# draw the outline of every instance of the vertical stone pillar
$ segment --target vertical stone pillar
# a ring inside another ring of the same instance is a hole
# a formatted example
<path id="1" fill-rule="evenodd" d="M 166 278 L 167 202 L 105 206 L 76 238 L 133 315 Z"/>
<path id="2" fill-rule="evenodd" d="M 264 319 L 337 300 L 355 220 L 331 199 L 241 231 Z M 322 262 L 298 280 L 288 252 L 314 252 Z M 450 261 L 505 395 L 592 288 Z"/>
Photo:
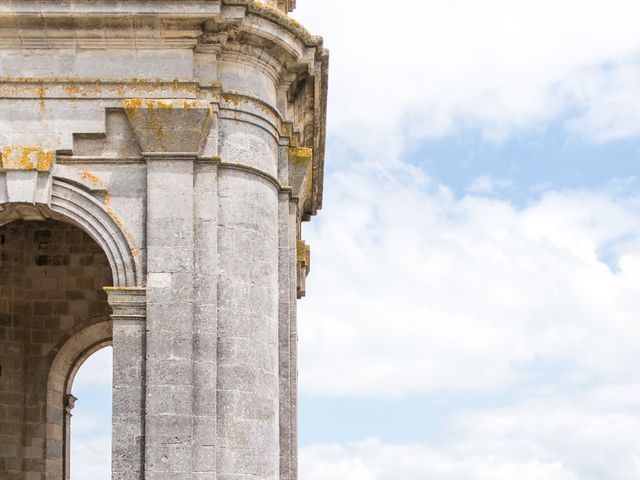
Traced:
<path id="1" fill-rule="evenodd" d="M 193 480 L 216 480 L 216 419 L 217 415 L 216 394 L 217 372 L 217 286 L 216 282 L 217 254 L 217 187 L 218 165 L 213 161 L 201 160 L 196 163 L 194 183 L 195 213 L 195 225 L 194 274 L 195 278 L 194 335 L 194 394 L 193 413 L 194 417 L 193 436 Z"/>
<path id="2" fill-rule="evenodd" d="M 193 190 L 194 158 L 173 156 L 147 156 L 147 240 L 148 290 L 147 397 L 147 479 L 191 480 L 191 447 L 193 423 L 192 407 L 193 401 L 193 313 L 194 309 Z"/>
<path id="3" fill-rule="evenodd" d="M 112 480 L 144 480 L 145 398 L 145 348 L 146 292 L 144 288 L 106 288 L 113 327 L 113 417 Z"/>
<path id="4" fill-rule="evenodd" d="M 145 480 L 193 480 L 197 462 L 201 468 L 202 449 L 195 435 L 199 420 L 193 416 L 204 408 L 200 404 L 200 386 L 196 387 L 195 374 L 203 375 L 203 362 L 215 360 L 202 354 L 199 345 L 215 343 L 212 339 L 198 333 L 211 332 L 202 325 L 208 323 L 206 306 L 214 300 L 206 298 L 211 289 L 197 284 L 197 272 L 204 269 L 200 247 L 196 248 L 196 235 L 207 237 L 206 228 L 202 228 L 201 219 L 209 220 L 207 212 L 196 212 L 196 190 L 197 174 L 196 159 L 201 154 L 213 117 L 208 102 L 193 100 L 168 100 L 133 99 L 125 101 L 125 109 L 147 160 L 147 312 L 148 316 L 146 370 L 147 375 Z M 207 195 L 206 189 L 201 188 L 204 201 Z M 203 312 L 196 304 L 205 306 Z"/>
<path id="5" fill-rule="evenodd" d="M 278 478 L 279 454 L 278 311 L 278 191 L 274 185 L 255 173 L 234 169 L 220 170 L 218 203 L 219 208 L 218 243 L 219 254 L 218 299 L 218 326 L 219 330 L 218 361 L 218 431 L 217 480 L 235 480 L 239 479 L 274 480 Z"/>
<path id="6" fill-rule="evenodd" d="M 71 394 L 65 394 L 64 401 L 64 449 L 64 480 L 70 480 L 71 451 L 70 447 L 71 443 L 71 425 L 72 411 L 75 406 L 77 398 Z"/>

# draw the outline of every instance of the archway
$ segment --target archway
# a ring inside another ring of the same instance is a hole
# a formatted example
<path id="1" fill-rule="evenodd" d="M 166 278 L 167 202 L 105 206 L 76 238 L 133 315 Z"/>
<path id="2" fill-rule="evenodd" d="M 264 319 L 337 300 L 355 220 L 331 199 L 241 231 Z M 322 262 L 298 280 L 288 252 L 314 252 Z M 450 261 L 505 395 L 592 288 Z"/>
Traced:
<path id="1" fill-rule="evenodd" d="M 104 251 L 88 234 L 71 224 L 49 219 L 42 221 L 16 221 L 0 226 L 0 379 L 0 393 L 6 414 L 0 425 L 0 437 L 5 448 L 0 449 L 0 478 L 11 480 L 29 478 L 64 479 L 65 461 L 65 409 L 69 400 L 68 393 L 77 369 L 90 354 L 111 342 L 112 330 L 106 294 L 103 289 L 113 283 L 111 264 Z"/>

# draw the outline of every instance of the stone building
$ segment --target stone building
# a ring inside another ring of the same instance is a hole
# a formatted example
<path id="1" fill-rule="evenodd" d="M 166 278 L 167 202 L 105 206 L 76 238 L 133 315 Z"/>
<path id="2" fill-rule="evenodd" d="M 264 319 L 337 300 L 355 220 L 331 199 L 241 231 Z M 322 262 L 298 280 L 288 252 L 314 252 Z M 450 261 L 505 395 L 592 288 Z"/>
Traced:
<path id="1" fill-rule="evenodd" d="M 305 278 L 310 269 L 309 248 L 302 240 L 300 226 L 321 208 L 328 56 L 320 41 L 288 16 L 296 0 L 47 0 L 0 0 L 0 479 L 5 480 L 61 480 L 68 477 L 71 391 L 74 375 L 84 360 L 99 348 L 113 345 L 113 480 L 293 480 L 297 478 L 296 374 L 296 300 L 305 294 Z"/>

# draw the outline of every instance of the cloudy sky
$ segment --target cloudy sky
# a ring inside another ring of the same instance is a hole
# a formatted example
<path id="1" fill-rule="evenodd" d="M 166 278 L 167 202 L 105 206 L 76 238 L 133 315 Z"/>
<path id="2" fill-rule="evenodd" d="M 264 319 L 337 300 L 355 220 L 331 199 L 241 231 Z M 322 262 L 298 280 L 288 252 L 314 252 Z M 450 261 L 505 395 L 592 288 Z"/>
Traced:
<path id="1" fill-rule="evenodd" d="M 633 480 L 640 476 L 640 148 L 640 3 L 634 0 L 300 0 L 294 16 L 323 37 L 332 54 L 325 208 L 303 232 L 314 253 L 307 298 L 300 303 L 301 480 Z M 97 435 L 93 422 L 108 413 L 108 375 L 109 351 L 103 351 L 81 373 L 76 386 L 80 398 L 74 430 L 77 473 L 104 463 L 108 432 Z M 80 420 L 83 396 L 88 420 Z"/>

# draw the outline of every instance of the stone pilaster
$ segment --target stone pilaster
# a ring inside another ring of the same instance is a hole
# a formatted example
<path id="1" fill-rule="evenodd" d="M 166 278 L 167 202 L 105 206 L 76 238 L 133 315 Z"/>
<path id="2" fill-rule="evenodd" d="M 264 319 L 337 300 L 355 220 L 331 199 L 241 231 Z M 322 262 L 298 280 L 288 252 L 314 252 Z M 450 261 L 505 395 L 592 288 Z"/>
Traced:
<path id="1" fill-rule="evenodd" d="M 112 480 L 144 480 L 144 454 L 145 378 L 145 349 L 146 291 L 142 288 L 106 288 L 113 327 L 113 431 L 112 454 Z"/>
<path id="2" fill-rule="evenodd" d="M 162 100 L 133 99 L 125 101 L 125 109 L 140 143 L 147 166 L 147 282 L 148 286 L 146 434 L 146 480 L 192 480 L 196 471 L 212 470 L 204 462 L 213 452 L 203 450 L 215 447 L 202 438 L 197 412 L 204 418 L 201 389 L 195 376 L 204 377 L 203 366 L 207 361 L 215 363 L 215 357 L 207 356 L 215 337 L 215 330 L 207 328 L 207 307 L 213 300 L 209 298 L 212 289 L 200 286 L 197 273 L 207 267 L 201 264 L 202 250 L 196 247 L 196 235 L 207 236 L 207 228 L 200 222 L 211 216 L 201 209 L 196 215 L 196 186 L 196 159 L 202 152 L 212 119 L 209 102 L 194 100 Z M 207 195 L 206 188 L 202 188 L 205 199 Z M 205 475 L 198 478 L 212 478 Z"/>
<path id="3" fill-rule="evenodd" d="M 194 255 L 195 302 L 194 313 L 194 394 L 193 413 L 194 417 L 193 438 L 193 480 L 216 480 L 217 411 L 216 398 L 217 370 L 217 276 L 216 272 L 218 261 L 217 235 L 218 209 L 217 197 L 218 193 L 218 163 L 202 159 L 195 164 L 194 191 L 195 212 L 194 238 L 195 242 Z"/>

